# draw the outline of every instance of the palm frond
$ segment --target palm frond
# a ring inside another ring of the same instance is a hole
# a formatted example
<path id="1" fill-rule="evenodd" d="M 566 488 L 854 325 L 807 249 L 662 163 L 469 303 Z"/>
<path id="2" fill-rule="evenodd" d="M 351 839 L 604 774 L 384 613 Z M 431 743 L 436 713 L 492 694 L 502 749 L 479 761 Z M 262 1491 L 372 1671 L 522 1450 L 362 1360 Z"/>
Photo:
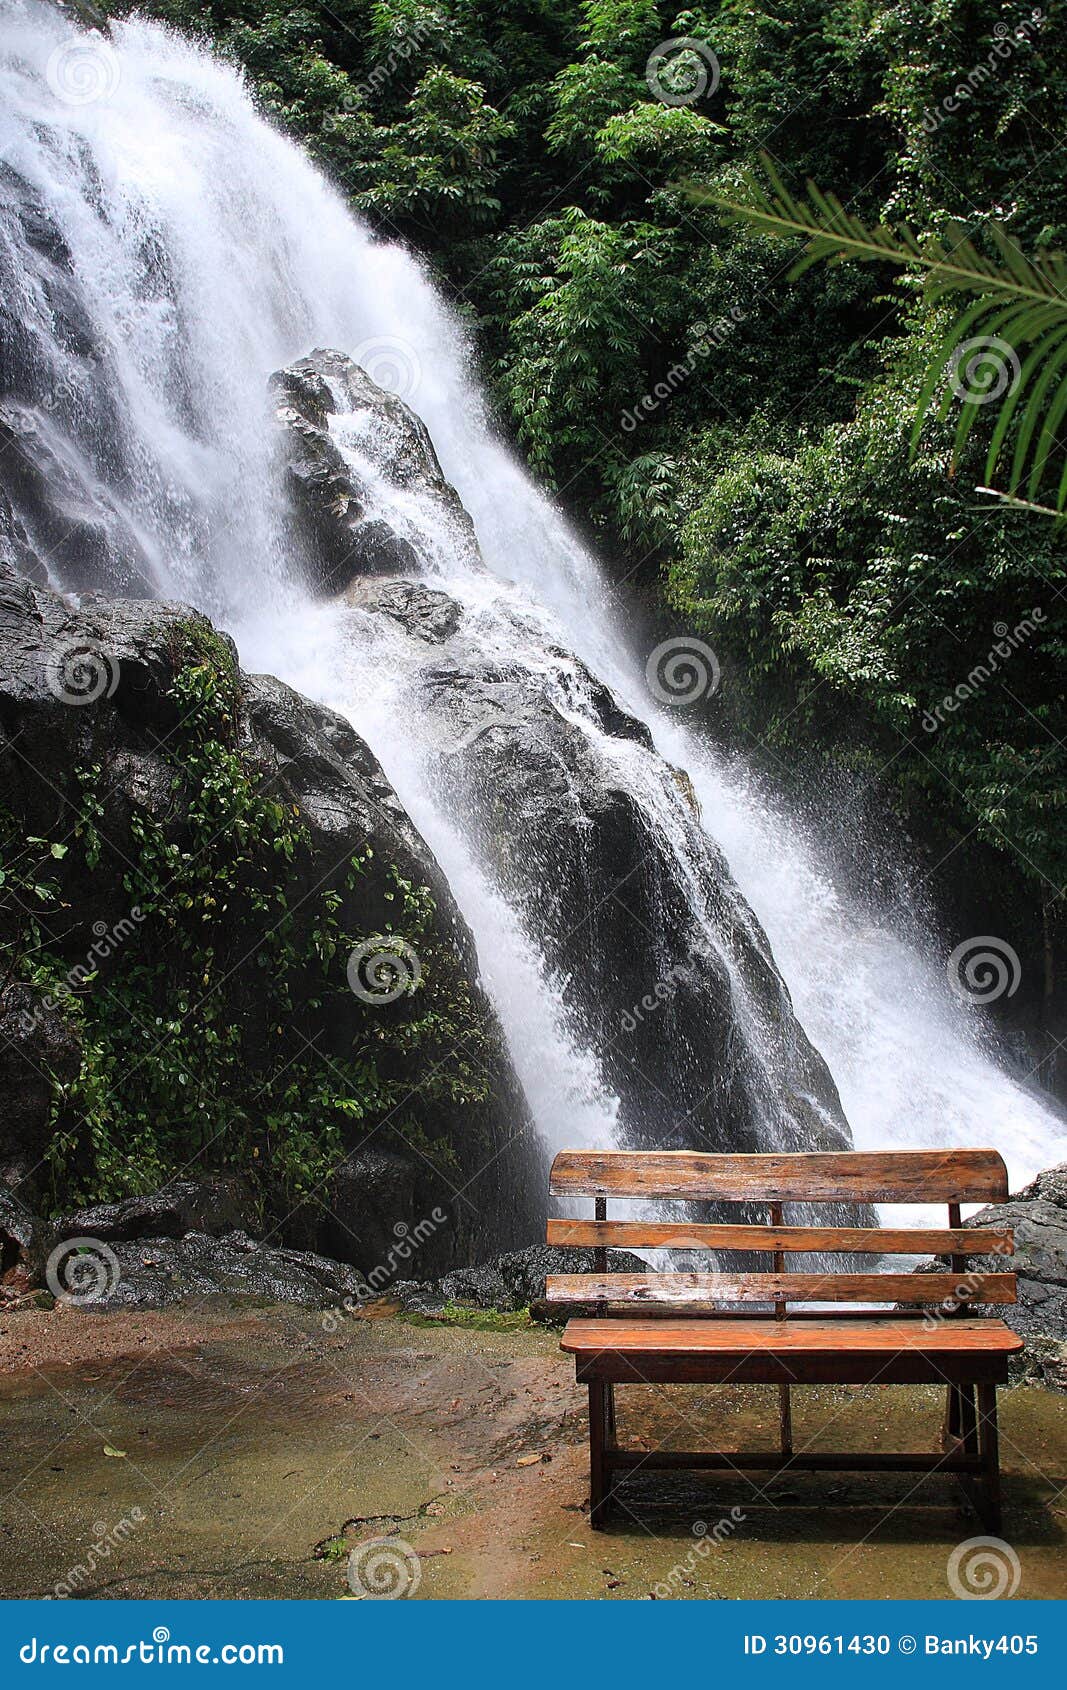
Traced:
<path id="1" fill-rule="evenodd" d="M 1067 259 L 1057 252 L 1026 256 L 1005 230 L 993 224 L 988 231 L 997 256 L 980 251 L 963 228 L 953 227 L 942 237 L 919 237 L 906 226 L 869 225 L 809 181 L 804 199 L 787 190 L 772 160 L 763 156 L 764 179 L 750 171 L 744 179 L 743 198 L 727 198 L 704 188 L 692 190 L 697 199 L 714 205 L 724 215 L 780 239 L 805 242 L 789 273 L 795 279 L 817 262 L 880 262 L 917 271 L 924 277 L 926 297 L 936 304 L 955 291 L 975 294 L 975 301 L 951 320 L 923 381 L 911 445 L 914 453 L 923 423 L 934 407 L 941 421 L 959 404 L 954 450 L 958 456 L 987 404 L 999 406 L 983 473 L 989 481 L 1013 442 L 1007 501 L 1035 510 L 1034 496 L 1053 460 L 1064 456 L 1059 430 L 1067 418 Z M 1067 467 L 1064 463 L 1054 509 L 1060 515 L 1067 509 Z M 1027 499 L 1018 498 L 1025 483 Z"/>

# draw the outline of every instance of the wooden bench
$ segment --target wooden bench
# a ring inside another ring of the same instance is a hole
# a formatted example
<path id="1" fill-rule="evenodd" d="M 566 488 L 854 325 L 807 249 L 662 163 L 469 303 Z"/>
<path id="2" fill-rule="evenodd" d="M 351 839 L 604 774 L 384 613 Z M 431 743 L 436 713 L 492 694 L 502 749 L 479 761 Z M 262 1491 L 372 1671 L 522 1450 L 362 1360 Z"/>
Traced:
<path id="1" fill-rule="evenodd" d="M 1022 1341 L 1001 1319 L 971 1315 L 968 1306 L 1015 1302 L 1015 1274 L 968 1271 L 968 1256 L 1010 1256 L 1015 1245 L 1010 1229 L 961 1228 L 960 1204 L 1004 1199 L 1008 1188 L 1004 1161 L 994 1150 L 938 1150 L 875 1154 L 857 1152 L 745 1155 L 642 1151 L 563 1151 L 553 1160 L 550 1187 L 553 1196 L 595 1198 L 594 1220 L 550 1219 L 548 1243 L 591 1250 L 591 1273 L 549 1276 L 545 1292 L 550 1303 L 593 1305 L 592 1318 L 572 1318 L 563 1333 L 562 1348 L 575 1356 L 577 1382 L 589 1385 L 591 1524 L 603 1528 L 612 1498 L 613 1476 L 634 1469 L 821 1471 L 871 1470 L 955 1474 L 990 1532 L 1000 1530 L 996 1388 Z M 758 1452 L 627 1450 L 616 1442 L 616 1384 L 765 1382 L 780 1387 L 780 1449 Z M 933 1453 L 833 1453 L 793 1447 L 790 1387 L 818 1383 L 936 1383 L 948 1388 L 941 1450 Z M 787 1225 L 782 1206 L 786 1204 L 947 1203 L 948 1227 L 937 1229 Z M 767 1253 L 774 1271 L 608 1273 L 607 1248 Z M 607 1220 L 608 1199 L 744 1205 L 768 1210 L 764 1224 Z M 950 1271 L 888 1272 L 785 1271 L 789 1253 L 946 1256 Z M 830 1304 L 831 1309 L 792 1310 L 790 1304 Z M 856 1305 L 921 1305 L 877 1310 Z"/>

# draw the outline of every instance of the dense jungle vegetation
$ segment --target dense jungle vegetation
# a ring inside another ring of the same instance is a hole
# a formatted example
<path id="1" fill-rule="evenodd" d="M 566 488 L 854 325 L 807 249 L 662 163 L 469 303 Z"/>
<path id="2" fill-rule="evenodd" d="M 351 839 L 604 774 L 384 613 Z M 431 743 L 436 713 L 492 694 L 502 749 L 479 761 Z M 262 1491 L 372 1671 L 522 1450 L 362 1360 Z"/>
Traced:
<path id="1" fill-rule="evenodd" d="M 1067 47 L 1063 10 L 1014 0 L 736 0 L 680 11 L 643 0 L 333 0 L 331 6 L 264 0 L 143 0 L 140 8 L 209 38 L 244 65 L 265 109 L 305 143 L 363 217 L 424 253 L 463 315 L 498 414 L 540 477 L 592 532 L 618 578 L 717 651 L 726 679 L 711 712 L 781 771 L 847 765 L 871 808 L 891 810 L 921 843 L 945 904 L 964 886 L 970 914 L 992 912 L 1039 956 L 1052 953 L 1065 874 L 1064 533 L 1059 523 L 977 494 L 996 404 L 956 455 L 954 416 L 929 418 L 914 457 L 909 442 L 923 371 L 951 304 L 929 305 L 916 278 L 882 264 L 818 266 L 791 282 L 789 246 L 724 218 L 692 185 L 731 198 L 764 151 L 795 193 L 810 178 L 872 224 L 885 217 L 931 235 L 960 224 L 981 249 L 994 221 L 1028 254 L 1067 248 L 1067 186 L 1062 173 Z M 680 36 L 698 43 L 704 91 L 650 88 L 645 69 L 657 45 Z"/>

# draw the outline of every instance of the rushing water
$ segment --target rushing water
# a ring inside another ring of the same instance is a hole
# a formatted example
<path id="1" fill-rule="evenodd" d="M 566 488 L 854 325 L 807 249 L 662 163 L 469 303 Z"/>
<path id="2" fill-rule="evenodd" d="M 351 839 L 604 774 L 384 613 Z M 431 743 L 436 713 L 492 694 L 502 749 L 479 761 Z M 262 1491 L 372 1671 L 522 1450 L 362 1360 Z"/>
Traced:
<path id="1" fill-rule="evenodd" d="M 1067 1154 L 1059 1118 L 999 1066 L 981 1021 L 949 992 L 943 958 L 835 887 L 817 842 L 766 795 L 743 765 L 718 755 L 653 695 L 595 562 L 489 428 L 462 331 L 412 255 L 372 239 L 298 149 L 258 119 L 238 75 L 189 43 L 141 21 L 117 26 L 111 43 L 73 31 L 62 14 L 33 0 L 0 0 L 0 157 L 30 188 L 65 241 L 77 287 L 57 299 L 41 232 L 3 212 L 10 181 L 0 172 L 0 235 L 15 244 L 8 310 L 31 349 L 14 381 L 15 417 L 25 419 L 25 452 L 45 463 L 72 520 L 36 538 L 57 586 L 86 585 L 74 564 L 91 539 L 99 585 L 136 581 L 153 593 L 194 602 L 235 635 L 246 668 L 267 669 L 349 714 L 373 747 L 445 870 L 476 936 L 483 969 L 541 1130 L 587 1144 L 612 1142 L 618 1112 L 597 1056 L 568 1023 L 542 954 L 433 789 L 417 735 L 400 732 L 400 674 L 381 629 L 353 648 L 352 616 L 310 601 L 292 570 L 285 537 L 276 435 L 266 400 L 269 374 L 318 346 L 341 348 L 420 413 L 475 525 L 488 576 L 412 497 L 382 487 L 391 520 L 415 536 L 426 569 L 476 617 L 488 644 L 523 633 L 528 659 L 592 733 L 551 649 L 569 647 L 652 729 L 660 752 L 690 774 L 707 827 L 766 932 L 802 1024 L 831 1067 L 859 1148 L 992 1142 L 1003 1151 L 1014 1183 Z M 648 812 L 683 866 L 695 849 L 653 757 L 615 746 Z M 770 1086 L 775 1057 L 734 970 L 736 1009 Z M 340 421 L 337 440 L 368 471 L 365 444 Z M 729 965 L 729 944 L 703 922 Z"/>

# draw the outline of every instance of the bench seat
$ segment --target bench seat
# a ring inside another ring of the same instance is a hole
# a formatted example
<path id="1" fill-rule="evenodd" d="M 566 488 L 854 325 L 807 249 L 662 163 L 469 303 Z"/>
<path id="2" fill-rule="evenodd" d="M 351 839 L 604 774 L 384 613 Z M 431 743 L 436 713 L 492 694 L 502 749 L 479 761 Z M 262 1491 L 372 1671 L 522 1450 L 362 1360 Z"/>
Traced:
<path id="1" fill-rule="evenodd" d="M 929 1323 L 921 1319 L 835 1316 L 781 1320 L 744 1315 L 713 1318 L 576 1318 L 568 1322 L 561 1341 L 562 1350 L 575 1355 L 577 1382 L 652 1383 L 808 1383 L 822 1380 L 840 1383 L 944 1383 L 952 1380 L 999 1383 L 1006 1381 L 1009 1356 L 1023 1348 L 1023 1340 L 1001 1320 L 958 1318 Z"/>

